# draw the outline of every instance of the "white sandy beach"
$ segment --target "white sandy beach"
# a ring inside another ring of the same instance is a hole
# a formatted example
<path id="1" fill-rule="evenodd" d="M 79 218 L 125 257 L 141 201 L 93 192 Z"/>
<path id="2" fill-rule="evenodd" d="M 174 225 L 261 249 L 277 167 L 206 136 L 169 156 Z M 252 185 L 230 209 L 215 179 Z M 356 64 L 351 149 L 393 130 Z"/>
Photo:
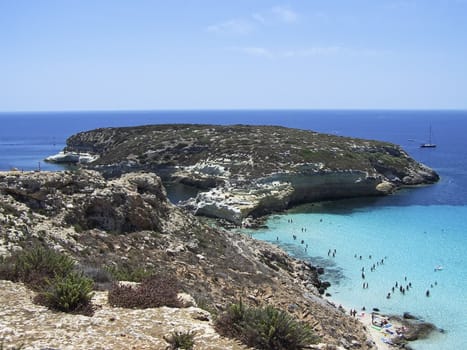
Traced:
<path id="1" fill-rule="evenodd" d="M 377 347 L 377 349 L 382 350 L 386 350 L 391 349 L 391 346 L 383 341 L 384 338 L 390 338 L 386 336 L 380 331 L 372 327 L 372 323 L 371 312 L 369 313 L 365 312 L 361 312 L 356 315 L 358 320 L 364 324 L 367 330 L 367 331 L 371 338 L 375 343 Z"/>
<path id="2" fill-rule="evenodd" d="M 373 326 L 372 321 L 372 312 L 361 311 L 357 313 L 356 318 L 358 320 L 364 325 L 371 339 L 376 343 L 377 349 L 382 350 L 394 349 L 394 346 L 390 345 L 392 338 L 396 336 L 396 329 L 400 328 L 403 326 L 397 322 L 392 321 L 394 320 L 389 321 L 388 317 L 374 312 L 375 320 L 386 320 L 387 324 L 383 327 L 377 327 Z M 347 309 L 347 313 L 351 312 Z"/>

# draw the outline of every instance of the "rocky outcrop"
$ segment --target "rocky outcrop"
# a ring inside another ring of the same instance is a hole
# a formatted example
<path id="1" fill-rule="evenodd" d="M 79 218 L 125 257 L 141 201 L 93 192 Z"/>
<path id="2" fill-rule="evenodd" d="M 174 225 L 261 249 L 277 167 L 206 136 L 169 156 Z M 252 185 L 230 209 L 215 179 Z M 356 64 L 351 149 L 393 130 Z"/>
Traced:
<path id="1" fill-rule="evenodd" d="M 0 175 L 1 189 L 3 193 L 24 204 L 31 210 L 42 214 L 47 217 L 53 217 L 60 220 L 68 226 L 74 226 L 81 230 L 98 229 L 118 233 L 146 230 L 159 231 L 163 230 L 161 221 L 167 217 L 169 209 L 164 189 L 159 178 L 153 174 L 128 174 L 109 182 L 105 181 L 99 173 L 89 171 L 76 174 L 71 172 L 39 173 L 30 173 L 26 176 L 19 173 L 4 174 Z"/>
<path id="2" fill-rule="evenodd" d="M 240 225 L 247 216 L 256 216 L 286 208 L 299 203 L 349 197 L 386 195 L 401 187 L 435 182 L 440 178 L 434 171 L 414 160 L 398 146 L 390 143 L 342 137 L 282 127 L 264 126 L 164 125 L 99 129 L 77 134 L 67 140 L 66 152 L 87 152 L 97 158 L 86 166 L 98 170 L 107 177 L 118 176 L 123 173 L 144 169 L 158 174 L 166 181 L 173 181 L 197 187 L 205 192 L 184 204 L 198 214 L 222 218 Z"/>
<path id="3" fill-rule="evenodd" d="M 289 312 L 310 325 L 321 338 L 323 343 L 334 345 L 358 344 L 361 349 L 372 349 L 362 325 L 319 296 L 326 284 L 319 280 L 317 268 L 289 257 L 277 247 L 242 235 L 214 228 L 203 224 L 195 217 L 171 204 L 167 199 L 159 177 L 152 173 L 133 173 L 106 180 L 97 171 L 82 171 L 73 172 L 0 172 L 0 256 L 6 256 L 31 245 L 45 245 L 71 256 L 83 271 L 100 269 L 104 266 L 145 269 L 149 271 L 163 271 L 177 278 L 183 290 L 189 293 L 197 304 L 218 312 L 242 298 L 245 303 L 256 305 L 269 304 Z M 52 347 L 89 348 L 91 343 L 97 341 L 104 348 L 121 349 L 135 347 L 163 349 L 167 345 L 160 337 L 174 330 L 197 331 L 197 342 L 213 340 L 213 348 L 241 348 L 213 333 L 208 321 L 192 320 L 193 309 L 179 310 L 165 308 L 146 310 L 125 310 L 111 308 L 104 300 L 94 316 L 65 315 L 45 311 L 43 307 L 31 304 L 31 292 L 25 292 L 23 286 L 0 282 L 0 336 L 7 339 L 6 347 L 24 345 L 29 349 Z M 99 292 L 95 295 L 102 299 L 106 297 Z"/>
<path id="4" fill-rule="evenodd" d="M 169 344 L 163 339 L 174 332 L 195 332 L 194 341 L 197 349 L 225 350 L 223 349 L 239 350 L 247 349 L 233 340 L 220 337 L 214 329 L 211 315 L 207 312 L 196 307 L 178 308 L 171 308 L 165 307 L 140 310 L 136 309 L 132 310 L 112 307 L 108 303 L 106 291 L 96 291 L 92 301 L 97 308 L 95 314 L 91 317 L 54 312 L 43 306 L 33 304 L 34 293 L 27 289 L 21 284 L 0 280 L 0 343 L 3 349 L 107 349 L 111 350 L 144 349 L 150 350 L 159 349 L 167 349 Z"/>
<path id="5" fill-rule="evenodd" d="M 398 316 L 391 316 L 389 319 L 398 323 L 405 327 L 405 331 L 399 336 L 394 339 L 394 343 L 399 345 L 403 345 L 410 341 L 428 338 L 431 334 L 437 331 L 441 331 L 433 324 L 422 320 L 407 313 L 405 313 L 402 317 Z"/>

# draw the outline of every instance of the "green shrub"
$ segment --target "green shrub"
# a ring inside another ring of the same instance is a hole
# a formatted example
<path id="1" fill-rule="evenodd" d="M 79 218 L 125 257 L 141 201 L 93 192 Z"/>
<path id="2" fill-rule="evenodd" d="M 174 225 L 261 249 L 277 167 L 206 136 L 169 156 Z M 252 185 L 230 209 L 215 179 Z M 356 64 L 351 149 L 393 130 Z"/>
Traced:
<path id="1" fill-rule="evenodd" d="M 163 306 L 176 307 L 180 307 L 180 302 L 177 297 L 180 286 L 178 282 L 174 277 L 167 275 L 153 275 L 143 280 L 141 284 L 136 287 L 125 285 L 114 284 L 108 294 L 108 301 L 110 305 L 119 307 L 132 308 L 151 308 Z"/>
<path id="2" fill-rule="evenodd" d="M 58 311 L 69 312 L 85 310 L 89 307 L 92 296 L 93 284 L 92 280 L 83 276 L 82 273 L 72 272 L 64 276 L 59 276 L 48 282 L 49 288 L 39 294 L 39 299 L 44 301 L 45 305 Z"/>
<path id="3" fill-rule="evenodd" d="M 190 350 L 193 349 L 195 332 L 193 330 L 192 332 L 188 331 L 186 332 L 174 332 L 168 337 L 164 336 L 164 340 L 166 340 L 170 345 L 167 349 L 171 350 L 182 349 Z"/>
<path id="4" fill-rule="evenodd" d="M 120 281 L 125 281 L 140 282 L 145 279 L 149 277 L 155 273 L 156 271 L 130 265 L 124 265 L 120 266 L 107 266 L 103 268 L 106 270 L 112 275 L 113 279 Z"/>
<path id="5" fill-rule="evenodd" d="M 39 290 L 45 285 L 47 280 L 59 276 L 64 276 L 69 273 L 74 269 L 74 261 L 69 257 L 49 248 L 35 246 L 35 247 L 25 249 L 6 259 L 1 263 L 0 274 L 0 278 L 3 278 L 14 281 L 20 281 L 25 283 L 35 290 Z"/>
<path id="6" fill-rule="evenodd" d="M 302 349 L 312 344 L 316 343 L 319 339 L 307 325 L 296 320 L 292 316 L 285 312 L 277 309 L 271 306 L 267 306 L 262 308 L 247 308 L 240 303 L 231 305 L 226 312 L 217 319 L 215 326 L 219 333 L 226 336 L 238 339 L 246 345 L 254 348 L 266 350 L 291 350 Z"/>

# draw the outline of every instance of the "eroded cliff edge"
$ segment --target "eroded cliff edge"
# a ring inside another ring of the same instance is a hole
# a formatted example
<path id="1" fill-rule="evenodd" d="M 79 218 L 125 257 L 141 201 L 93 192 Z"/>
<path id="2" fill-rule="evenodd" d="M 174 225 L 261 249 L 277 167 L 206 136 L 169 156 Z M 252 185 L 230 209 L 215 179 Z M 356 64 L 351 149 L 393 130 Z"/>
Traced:
<path id="1" fill-rule="evenodd" d="M 414 160 L 400 147 L 391 143 L 351 138 L 275 126 L 258 126 L 236 125 L 232 126 L 175 124 L 171 125 L 154 125 L 135 127 L 98 129 L 77 134 L 68 139 L 65 153 L 85 153 L 94 160 L 84 165 L 99 171 L 107 178 L 137 170 L 145 170 L 157 173 L 165 181 L 178 182 L 204 190 L 185 204 L 197 214 L 222 218 L 240 225 L 247 216 L 259 216 L 277 210 L 281 210 L 300 203 L 339 198 L 386 195 L 401 187 L 434 183 L 440 178 L 433 170 Z"/>

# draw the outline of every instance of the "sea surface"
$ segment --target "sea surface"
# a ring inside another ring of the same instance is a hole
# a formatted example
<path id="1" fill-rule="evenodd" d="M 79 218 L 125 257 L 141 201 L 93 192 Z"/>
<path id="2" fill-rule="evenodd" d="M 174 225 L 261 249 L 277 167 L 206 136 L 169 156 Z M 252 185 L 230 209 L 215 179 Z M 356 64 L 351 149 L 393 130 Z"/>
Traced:
<path id="1" fill-rule="evenodd" d="M 467 349 L 467 197 L 467 111 L 335 111 L 305 110 L 257 111 L 134 111 L 106 112 L 0 113 L 0 171 L 15 168 L 27 170 L 62 170 L 62 166 L 44 163 L 43 158 L 59 151 L 65 146 L 66 138 L 75 133 L 100 127 L 108 127 L 168 123 L 238 124 L 281 125 L 346 136 L 383 140 L 399 144 L 415 159 L 435 169 L 441 176 L 440 182 L 434 185 L 402 190 L 388 197 L 356 199 L 317 203 L 294 208 L 283 214 L 271 216 L 267 222 L 268 228 L 251 232 L 255 237 L 279 245 L 291 254 L 325 267 L 325 277 L 333 284 L 328 290 L 331 300 L 348 308 L 365 309 L 379 308 L 382 312 L 399 314 L 407 311 L 437 325 L 445 331 L 426 340 L 413 343 L 414 349 Z M 418 146 L 427 141 L 430 125 L 433 131 L 433 141 L 439 146 L 434 149 L 423 149 Z M 391 292 L 396 283 L 405 287 L 410 283 L 411 287 L 403 295 L 398 288 Z M 363 288 L 363 283 L 368 283 L 368 288 Z"/>

